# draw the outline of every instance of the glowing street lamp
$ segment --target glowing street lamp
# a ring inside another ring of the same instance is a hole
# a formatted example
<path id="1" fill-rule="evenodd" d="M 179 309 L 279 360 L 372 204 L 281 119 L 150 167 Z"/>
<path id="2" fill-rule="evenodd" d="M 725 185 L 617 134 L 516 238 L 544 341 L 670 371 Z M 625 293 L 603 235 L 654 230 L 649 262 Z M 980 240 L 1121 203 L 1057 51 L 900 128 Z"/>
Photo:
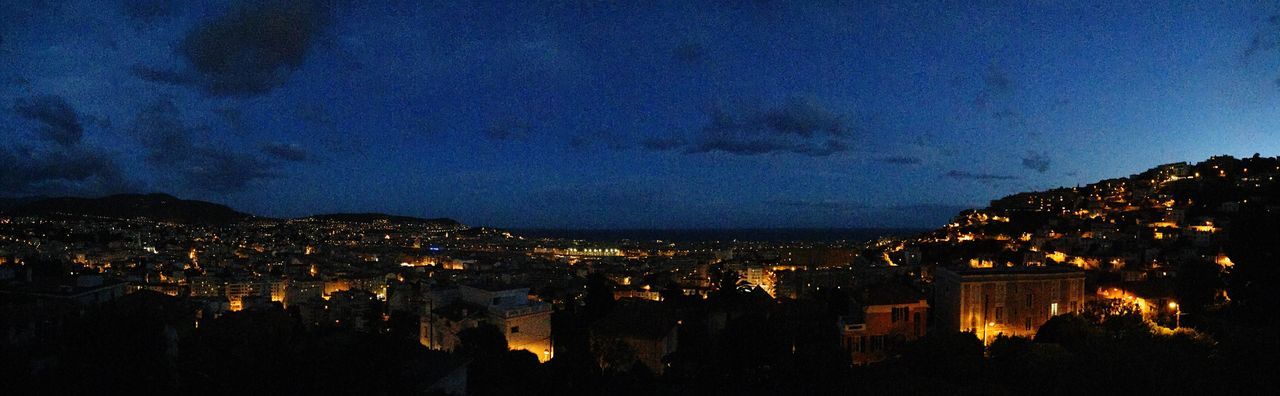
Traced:
<path id="1" fill-rule="evenodd" d="M 983 343 L 985 347 L 988 343 L 988 329 L 995 326 L 997 324 L 994 322 L 987 322 L 983 329 Z"/>
<path id="2" fill-rule="evenodd" d="M 1168 305 L 1170 309 L 1175 310 L 1175 329 L 1180 328 L 1180 319 L 1181 313 L 1179 304 L 1171 301 Z"/>

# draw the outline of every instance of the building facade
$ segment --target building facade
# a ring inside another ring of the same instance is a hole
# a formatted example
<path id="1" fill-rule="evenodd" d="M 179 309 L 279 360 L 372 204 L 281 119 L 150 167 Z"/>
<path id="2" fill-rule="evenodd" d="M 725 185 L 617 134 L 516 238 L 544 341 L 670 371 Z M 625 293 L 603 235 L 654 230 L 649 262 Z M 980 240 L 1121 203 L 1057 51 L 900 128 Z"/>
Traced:
<path id="1" fill-rule="evenodd" d="M 888 289 L 880 288 L 871 291 L 862 299 L 861 306 L 853 315 L 841 316 L 838 323 L 841 333 L 841 344 L 853 363 L 859 365 L 885 360 L 895 346 L 923 337 L 926 333 L 928 324 L 929 306 L 927 299 L 919 293 L 898 287 Z"/>
<path id="2" fill-rule="evenodd" d="M 973 332 L 987 344 L 998 335 L 1033 337 L 1041 325 L 1054 316 L 1083 311 L 1085 272 L 1073 268 L 1059 267 L 998 267 L 994 268 L 939 269 L 935 276 L 935 319 L 940 330 Z"/>
<path id="3" fill-rule="evenodd" d="M 463 285 L 454 291 L 438 293 L 428 298 L 427 312 L 421 316 L 420 343 L 432 349 L 451 350 L 458 345 L 457 332 L 483 324 L 491 325 L 502 331 L 511 350 L 526 350 L 537 355 L 539 360 L 545 362 L 553 356 L 551 333 L 551 304 L 529 299 L 529 288 L 477 287 Z"/>

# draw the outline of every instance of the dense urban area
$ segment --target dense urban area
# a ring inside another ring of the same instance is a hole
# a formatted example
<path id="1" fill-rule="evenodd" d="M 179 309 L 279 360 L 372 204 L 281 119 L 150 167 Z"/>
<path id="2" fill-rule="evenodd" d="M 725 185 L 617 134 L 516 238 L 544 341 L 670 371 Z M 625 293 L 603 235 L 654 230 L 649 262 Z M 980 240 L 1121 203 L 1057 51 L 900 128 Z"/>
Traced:
<path id="1" fill-rule="evenodd" d="M 212 394 L 492 394 L 503 393 L 738 394 L 847 393 L 1251 393 L 1275 389 L 1280 350 L 1277 323 L 1280 234 L 1280 158 L 1253 158 L 1214 157 L 1202 162 L 1165 164 L 1134 175 L 1080 186 L 1011 195 L 959 214 L 939 229 L 867 240 L 829 241 L 743 240 L 573 240 L 522 236 L 520 232 L 464 225 L 450 219 L 423 219 L 376 214 L 339 214 L 290 219 L 257 218 L 220 205 L 159 195 L 4 200 L 0 224 L 0 367 L 7 386 L 81 395 L 103 389 Z"/>

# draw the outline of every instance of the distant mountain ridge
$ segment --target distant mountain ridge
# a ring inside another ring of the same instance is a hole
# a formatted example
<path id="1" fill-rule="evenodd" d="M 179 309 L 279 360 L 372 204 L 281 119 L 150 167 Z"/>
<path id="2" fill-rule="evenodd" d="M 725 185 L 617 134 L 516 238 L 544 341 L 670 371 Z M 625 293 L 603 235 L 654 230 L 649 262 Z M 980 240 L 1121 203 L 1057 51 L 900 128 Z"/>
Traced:
<path id="1" fill-rule="evenodd" d="M 17 215 L 72 215 L 130 219 L 143 218 L 151 220 L 189 224 L 225 224 L 244 220 L 253 216 L 235 210 L 223 205 L 209 202 L 193 200 L 183 200 L 167 194 L 153 193 L 151 194 L 120 194 L 97 198 L 85 198 L 67 197 L 38 199 L 16 205 L 5 211 Z"/>
<path id="2" fill-rule="evenodd" d="M 407 216 L 391 215 L 379 213 L 334 213 L 332 214 L 322 214 L 303 217 L 303 220 L 350 222 L 368 223 L 377 222 L 405 223 L 406 224 L 432 224 L 440 226 L 453 227 L 457 227 L 463 225 L 454 219 L 446 218 L 422 218 Z"/>
<path id="3" fill-rule="evenodd" d="M 35 197 L 19 198 L 0 198 L 0 213 L 15 215 L 46 216 L 68 215 L 77 216 L 93 216 L 122 219 L 140 219 L 187 224 L 223 225 L 251 219 L 266 219 L 261 217 L 237 211 L 225 205 L 197 200 L 186 200 L 162 193 L 146 194 L 120 194 L 97 198 L 62 197 L 54 198 Z M 374 213 L 337 213 L 315 215 L 301 218 L 324 221 L 365 222 L 386 222 L 412 224 L 430 224 L 442 227 L 463 227 L 460 222 L 447 218 L 422 218 Z"/>

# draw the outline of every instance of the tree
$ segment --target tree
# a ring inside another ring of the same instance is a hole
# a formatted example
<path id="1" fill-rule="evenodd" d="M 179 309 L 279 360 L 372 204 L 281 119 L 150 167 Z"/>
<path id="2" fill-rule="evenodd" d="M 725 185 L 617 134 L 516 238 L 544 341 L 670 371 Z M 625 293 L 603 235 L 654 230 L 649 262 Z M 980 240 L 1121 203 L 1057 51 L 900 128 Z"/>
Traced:
<path id="1" fill-rule="evenodd" d="M 501 355 L 508 350 L 508 344 L 503 332 L 493 325 L 487 324 L 483 324 L 479 326 L 462 330 L 458 332 L 457 336 L 459 340 L 458 351 L 462 355 L 478 359 L 488 358 Z"/>
<path id="2" fill-rule="evenodd" d="M 1037 332 L 1034 339 L 1038 343 L 1053 343 L 1061 345 L 1069 351 L 1084 351 L 1101 347 L 1104 342 L 1105 336 L 1097 326 L 1082 316 L 1071 314 L 1056 316 L 1044 323 Z"/>
<path id="3" fill-rule="evenodd" d="M 612 311 L 616 302 L 614 298 L 614 288 L 610 281 L 602 275 L 598 274 L 591 274 L 587 280 L 587 291 L 585 297 L 584 318 L 588 323 L 606 315 Z"/>

